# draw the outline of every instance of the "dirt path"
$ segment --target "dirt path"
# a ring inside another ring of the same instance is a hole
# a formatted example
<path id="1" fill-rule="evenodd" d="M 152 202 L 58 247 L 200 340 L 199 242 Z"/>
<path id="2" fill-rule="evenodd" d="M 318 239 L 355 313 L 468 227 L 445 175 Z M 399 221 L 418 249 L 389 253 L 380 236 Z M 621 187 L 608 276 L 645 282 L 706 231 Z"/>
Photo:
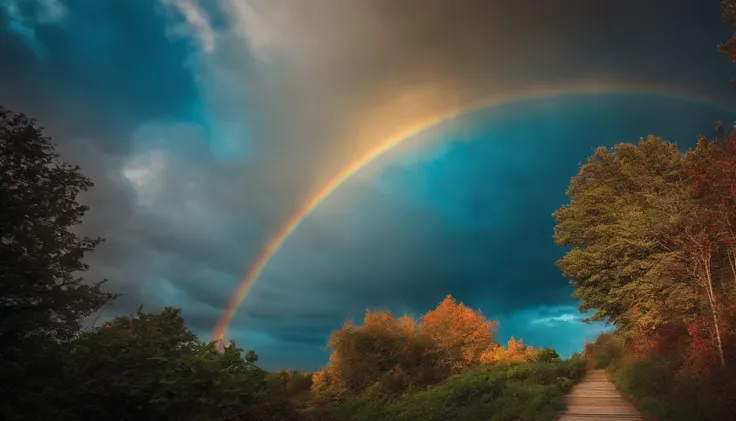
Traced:
<path id="1" fill-rule="evenodd" d="M 566 397 L 567 411 L 561 414 L 559 421 L 589 421 L 642 420 L 640 413 L 618 392 L 613 384 L 607 378 L 604 370 L 588 370 L 586 376 L 572 390 Z"/>

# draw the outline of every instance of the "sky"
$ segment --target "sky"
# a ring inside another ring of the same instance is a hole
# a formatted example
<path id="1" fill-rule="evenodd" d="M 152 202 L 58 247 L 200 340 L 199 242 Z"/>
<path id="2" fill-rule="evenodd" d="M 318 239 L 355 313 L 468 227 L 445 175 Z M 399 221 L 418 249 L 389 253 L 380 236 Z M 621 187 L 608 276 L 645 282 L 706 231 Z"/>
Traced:
<path id="1" fill-rule="evenodd" d="M 297 208 L 344 167 L 385 140 L 434 115 L 464 109 L 475 100 L 548 86 L 589 84 L 656 86 L 660 92 L 599 93 L 536 98 L 476 110 L 421 133 L 371 164 L 335 191 L 301 223 L 265 268 L 234 317 L 227 336 L 244 348 L 257 350 L 263 367 L 314 370 L 327 363 L 326 338 L 348 318 L 359 320 L 367 307 L 421 315 L 449 294 L 500 322 L 499 341 L 514 335 L 535 346 L 551 346 L 568 356 L 605 328 L 600 324 L 583 324 L 571 288 L 554 264 L 565 252 L 554 245 L 552 212 L 566 202 L 565 189 L 579 165 L 598 146 L 633 141 L 652 133 L 688 146 L 701 134 L 710 134 L 716 120 L 736 121 L 734 92 L 729 83 L 736 69 L 715 47 L 730 35 L 716 1 L 684 0 L 561 1 L 319 0 L 0 0 L 0 105 L 36 118 L 58 145 L 64 159 L 80 166 L 96 185 L 80 199 L 91 207 L 78 233 L 107 239 L 88 259 L 87 281 L 108 279 L 107 289 L 124 295 L 103 311 L 101 319 L 169 306 L 180 307 L 190 328 L 207 339 L 237 286 L 269 240 Z"/>

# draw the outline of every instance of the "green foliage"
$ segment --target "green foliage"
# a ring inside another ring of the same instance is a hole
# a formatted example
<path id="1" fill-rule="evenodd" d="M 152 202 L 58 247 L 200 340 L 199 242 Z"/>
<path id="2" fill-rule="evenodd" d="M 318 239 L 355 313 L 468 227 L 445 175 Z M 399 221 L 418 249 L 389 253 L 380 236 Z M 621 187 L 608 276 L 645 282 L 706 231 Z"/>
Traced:
<path id="1" fill-rule="evenodd" d="M 257 358 L 253 351 L 245 354 L 232 343 L 219 353 L 214 342 L 202 343 L 185 326 L 179 310 L 167 308 L 158 314 L 138 313 L 131 317 L 120 317 L 93 331 L 85 333 L 72 342 L 66 363 L 66 377 L 71 387 L 62 398 L 69 403 L 69 419 L 145 419 L 149 420 L 182 419 L 210 419 L 226 409 L 260 401 L 265 397 L 266 390 L 263 371 L 254 365 Z"/>
<path id="2" fill-rule="evenodd" d="M 549 362 L 484 364 L 457 375 L 452 376 L 441 383 L 426 390 L 409 391 L 397 397 L 393 396 L 378 384 L 373 386 L 357 397 L 331 409 L 331 419 L 363 421 L 383 419 L 408 421 L 441 420 L 453 419 L 464 420 L 553 420 L 564 407 L 563 395 L 585 372 L 585 361 L 579 359 Z"/>
<path id="3" fill-rule="evenodd" d="M 612 149 L 598 148 L 572 180 L 567 192 L 571 202 L 554 213 L 557 224 L 554 237 L 559 246 L 571 248 L 558 263 L 563 273 L 576 288 L 575 296 L 581 299 L 581 310 L 595 310 L 592 320 L 607 320 L 623 327 L 632 327 L 637 323 L 646 328 L 657 328 L 674 312 L 691 310 L 691 294 L 667 294 L 672 281 L 662 272 L 671 249 L 664 239 L 674 230 L 683 206 L 684 189 L 682 177 L 684 165 L 683 157 L 675 144 L 651 136 L 635 145 L 627 143 L 616 144 Z"/>
<path id="4" fill-rule="evenodd" d="M 612 333 L 606 333 L 600 335 L 597 339 L 594 345 L 594 353 L 591 357 L 594 363 L 596 368 L 603 369 L 613 367 L 621 361 L 624 356 L 625 348 L 625 344 L 623 339 L 620 335 L 616 335 Z"/>
<path id="5" fill-rule="evenodd" d="M 279 370 L 280 371 L 267 373 L 265 378 L 268 385 L 268 391 L 269 400 L 276 401 L 288 401 L 293 405 L 298 407 L 305 406 L 308 402 L 311 396 L 312 378 L 312 374 L 304 372 Z"/>
<path id="6" fill-rule="evenodd" d="M 32 335 L 48 335 L 60 339 L 70 339 L 78 330 L 83 319 L 111 300 L 112 295 L 99 291 L 99 283 L 91 286 L 83 283 L 77 273 L 88 268 L 81 259 L 102 240 L 77 236 L 70 228 L 79 224 L 88 207 L 77 203 L 77 195 L 91 187 L 93 183 L 80 173 L 79 167 L 69 165 L 61 161 L 50 140 L 33 121 L 21 114 L 14 114 L 0 107 L 0 237 L 0 265 L 3 275 L 3 281 L 0 287 L 0 333 L 2 340 L 2 358 L 9 358 L 7 345 L 18 343 Z"/>
<path id="7" fill-rule="evenodd" d="M 538 362 L 551 362 L 560 360 L 560 355 L 553 349 L 548 347 L 540 350 L 538 354 L 536 360 Z"/>
<path id="8" fill-rule="evenodd" d="M 55 378 L 62 376 L 60 359 L 63 352 L 62 342 L 72 339 L 81 326 L 83 320 L 113 299 L 113 295 L 100 290 L 101 283 L 85 284 L 79 274 L 88 269 L 82 258 L 102 240 L 77 236 L 72 228 L 79 224 L 88 207 L 77 203 L 78 194 L 90 188 L 93 183 L 80 173 L 80 168 L 63 163 L 53 145 L 31 118 L 0 108 L 0 271 L 2 278 L 0 286 L 0 394 L 3 398 L 0 404 L 0 418 L 12 419 L 34 413 L 53 414 L 54 403 L 44 398 L 46 390 Z"/>
<path id="9" fill-rule="evenodd" d="M 612 370 L 614 382 L 621 392 L 628 396 L 632 396 L 642 412 L 653 415 L 658 419 L 667 420 L 705 420 L 728 419 L 733 408 L 733 402 L 728 405 L 724 398 L 731 397 L 727 390 L 720 390 L 714 387 L 713 383 L 696 376 L 678 374 L 677 368 L 662 358 L 655 355 L 644 359 L 624 363 L 620 363 L 620 368 Z"/>
<path id="10" fill-rule="evenodd" d="M 653 355 L 633 355 L 629 341 L 620 333 L 608 333 L 600 336 L 592 346 L 591 357 L 598 368 L 604 368 L 609 372 L 609 376 L 624 395 L 632 398 L 639 410 L 655 419 L 679 421 L 692 420 L 711 420 L 730 419 L 736 404 L 733 392 L 736 388 L 736 382 L 730 372 L 724 372 L 717 376 L 708 376 L 683 366 L 682 359 L 675 354 Z"/>

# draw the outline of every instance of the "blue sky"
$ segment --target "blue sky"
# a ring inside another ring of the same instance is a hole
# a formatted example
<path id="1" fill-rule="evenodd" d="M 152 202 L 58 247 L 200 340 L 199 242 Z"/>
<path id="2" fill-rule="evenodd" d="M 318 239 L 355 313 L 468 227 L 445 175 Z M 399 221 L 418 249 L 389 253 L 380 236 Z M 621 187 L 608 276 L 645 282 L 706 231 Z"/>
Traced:
<path id="1" fill-rule="evenodd" d="M 730 32 L 720 24 L 717 2 L 668 1 L 665 13 L 657 1 L 596 2 L 568 0 L 554 6 L 529 1 L 403 2 L 368 0 L 363 2 L 268 0 L 156 0 L 144 1 L 6 0 L 0 4 L 0 104 L 36 117 L 54 139 L 66 160 L 79 164 L 96 185 L 83 199 L 92 207 L 80 232 L 108 239 L 90 258 L 89 280 L 107 278 L 109 289 L 125 294 L 104 316 L 129 313 L 141 305 L 152 311 L 167 305 L 181 307 L 191 328 L 206 338 L 236 285 L 266 241 L 301 202 L 351 160 L 416 121 L 494 93 L 523 90 L 530 85 L 558 84 L 590 79 L 628 84 L 653 84 L 696 93 L 719 103 L 731 103 L 733 66 L 714 49 Z M 565 202 L 564 190 L 578 166 L 596 146 L 636 140 L 651 133 L 691 146 L 698 133 L 710 134 L 714 121 L 736 119 L 725 107 L 682 98 L 647 95 L 591 95 L 528 101 L 479 111 L 421 135 L 421 142 L 386 156 L 340 188 L 307 219 L 272 260 L 234 320 L 230 333 L 242 346 L 257 349 L 266 368 L 314 369 L 326 363 L 325 340 L 347 318 L 359 318 L 367 306 L 421 315 L 449 294 L 501 321 L 499 340 L 514 335 L 536 346 L 554 346 L 567 356 L 603 328 L 581 323 L 570 288 L 553 263 L 564 253 L 553 245 L 551 213 Z"/>

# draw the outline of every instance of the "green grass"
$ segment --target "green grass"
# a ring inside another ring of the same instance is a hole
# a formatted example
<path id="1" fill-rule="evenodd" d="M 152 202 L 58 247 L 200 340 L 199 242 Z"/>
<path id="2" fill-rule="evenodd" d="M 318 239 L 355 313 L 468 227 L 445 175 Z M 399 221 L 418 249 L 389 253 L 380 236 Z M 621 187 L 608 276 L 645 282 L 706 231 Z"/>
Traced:
<path id="1" fill-rule="evenodd" d="M 333 419 L 357 421 L 378 421 L 382 420 L 409 421 L 456 420 L 460 421 L 553 420 L 558 412 L 565 409 L 564 396 L 585 372 L 585 363 L 580 357 L 570 360 L 562 361 L 513 364 L 481 365 L 464 373 L 450 377 L 441 383 L 426 390 L 410 391 L 398 396 L 391 396 L 377 386 L 369 389 L 362 394 L 335 407 L 330 411 Z"/>

